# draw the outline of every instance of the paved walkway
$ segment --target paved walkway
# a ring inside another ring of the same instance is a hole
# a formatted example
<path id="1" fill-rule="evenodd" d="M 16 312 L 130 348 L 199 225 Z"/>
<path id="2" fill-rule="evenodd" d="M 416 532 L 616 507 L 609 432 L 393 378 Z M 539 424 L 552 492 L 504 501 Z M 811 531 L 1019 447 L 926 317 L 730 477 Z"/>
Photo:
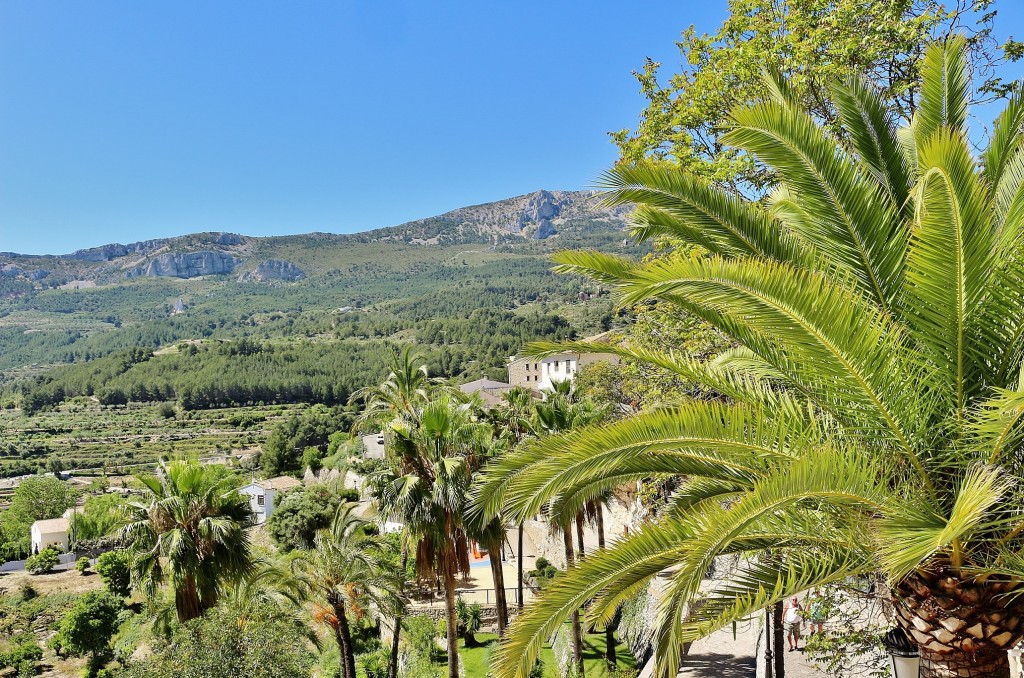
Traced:
<path id="1" fill-rule="evenodd" d="M 752 621 L 737 625 L 735 635 L 731 627 L 721 630 L 693 644 L 678 674 L 678 678 L 751 678 L 764 675 L 764 665 L 763 646 L 760 650 L 760 656 L 756 656 L 761 629 L 759 623 Z M 803 652 L 791 652 L 785 651 L 785 678 L 824 678 L 825 674 L 820 671 L 808 660 Z M 647 678 L 653 674 L 653 665 L 647 665 L 639 678 Z"/>
<path id="2" fill-rule="evenodd" d="M 737 625 L 735 636 L 732 628 L 723 629 L 693 644 L 678 674 L 679 678 L 753 678 L 756 670 L 755 652 L 760 631 L 759 624 L 753 621 L 747 621 Z"/>

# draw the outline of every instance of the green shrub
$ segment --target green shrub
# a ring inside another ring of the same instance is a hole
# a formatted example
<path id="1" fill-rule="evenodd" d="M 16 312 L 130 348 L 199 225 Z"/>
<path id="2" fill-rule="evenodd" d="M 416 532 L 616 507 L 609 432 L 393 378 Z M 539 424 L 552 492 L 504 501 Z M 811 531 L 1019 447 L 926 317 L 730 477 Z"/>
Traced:
<path id="1" fill-rule="evenodd" d="M 5 652 L 0 652 L 0 668 L 16 667 L 20 675 L 22 665 L 27 663 L 33 672 L 29 675 L 35 675 L 35 662 L 42 658 L 43 651 L 32 634 L 24 633 L 12 639 L 9 650 Z"/>
<path id="2" fill-rule="evenodd" d="M 108 591 L 116 596 L 127 597 L 130 593 L 130 560 L 128 554 L 122 550 L 116 550 L 101 554 L 96 562 L 95 569 L 102 579 Z"/>
<path id="3" fill-rule="evenodd" d="M 535 570 L 542 571 L 546 570 L 550 563 L 545 557 L 538 557 L 535 562 Z"/>
<path id="4" fill-rule="evenodd" d="M 90 562 L 89 558 L 83 556 L 76 561 L 75 569 L 79 572 L 83 574 L 87 572 L 90 566 Z"/>
<path id="5" fill-rule="evenodd" d="M 23 582 L 19 588 L 19 599 L 23 602 L 29 601 L 39 596 L 36 590 L 29 582 Z"/>
<path id="6" fill-rule="evenodd" d="M 91 655 L 90 672 L 92 676 L 102 665 L 101 658 L 107 657 L 110 652 L 110 641 L 120 625 L 119 615 L 123 609 L 123 603 L 121 599 L 107 591 L 90 591 L 82 596 L 71 609 L 61 619 L 58 631 L 51 642 L 59 651 L 79 656 Z"/>
<path id="7" fill-rule="evenodd" d="M 357 657 L 357 667 L 365 674 L 366 678 L 387 678 L 390 661 L 390 654 L 389 650 L 381 648 L 371 653 L 364 654 Z"/>
<path id="8" fill-rule="evenodd" d="M 460 635 L 464 638 L 466 647 L 474 647 L 478 644 L 475 635 L 480 631 L 482 624 L 482 609 L 479 603 L 468 604 L 460 597 L 456 603 L 456 612 Z"/>
<path id="9" fill-rule="evenodd" d="M 59 563 L 60 555 L 56 548 L 51 546 L 44 549 L 37 554 L 29 557 L 26 561 L 25 565 L 27 570 L 33 575 L 46 573 L 51 571 Z"/>
<path id="10" fill-rule="evenodd" d="M 433 654 L 438 635 L 435 623 L 431 617 L 423 615 L 418 615 L 403 619 L 402 624 L 404 631 L 402 638 L 414 657 L 429 660 Z"/>

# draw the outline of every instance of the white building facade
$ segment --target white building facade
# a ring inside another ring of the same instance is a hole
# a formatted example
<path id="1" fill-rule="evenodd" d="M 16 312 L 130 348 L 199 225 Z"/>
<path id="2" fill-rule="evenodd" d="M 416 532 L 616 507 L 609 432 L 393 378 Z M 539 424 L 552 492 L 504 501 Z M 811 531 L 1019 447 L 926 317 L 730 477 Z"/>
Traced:
<path id="1" fill-rule="evenodd" d="M 61 551 L 67 551 L 69 547 L 69 532 L 70 524 L 68 518 L 58 518 L 54 519 L 35 521 L 30 527 L 31 543 L 31 552 L 35 554 L 50 546 L 54 546 Z"/>
<path id="2" fill-rule="evenodd" d="M 239 489 L 240 493 L 249 497 L 250 505 L 255 517 L 255 523 L 260 524 L 265 523 L 272 513 L 274 509 L 275 500 L 278 494 L 301 485 L 300 481 L 289 476 L 280 476 L 267 480 L 254 481 Z"/>

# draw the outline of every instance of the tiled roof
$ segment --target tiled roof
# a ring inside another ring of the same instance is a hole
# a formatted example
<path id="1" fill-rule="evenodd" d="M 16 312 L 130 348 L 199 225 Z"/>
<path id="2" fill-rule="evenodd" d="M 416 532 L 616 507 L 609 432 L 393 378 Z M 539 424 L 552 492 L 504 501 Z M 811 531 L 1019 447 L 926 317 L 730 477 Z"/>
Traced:
<path id="1" fill-rule="evenodd" d="M 279 476 L 268 480 L 258 481 L 258 484 L 266 489 L 285 490 L 292 489 L 301 485 L 302 481 L 290 476 Z"/>

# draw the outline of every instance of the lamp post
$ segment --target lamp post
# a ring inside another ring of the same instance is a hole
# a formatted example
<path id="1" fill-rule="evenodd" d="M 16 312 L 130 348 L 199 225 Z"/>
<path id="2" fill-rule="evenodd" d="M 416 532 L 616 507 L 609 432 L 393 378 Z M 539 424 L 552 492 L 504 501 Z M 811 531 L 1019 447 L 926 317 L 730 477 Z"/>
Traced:
<path id="1" fill-rule="evenodd" d="M 920 661 L 918 649 L 910 639 L 901 627 L 895 627 L 884 636 L 882 641 L 890 656 L 890 664 L 894 678 L 918 678 L 920 670 Z"/>

